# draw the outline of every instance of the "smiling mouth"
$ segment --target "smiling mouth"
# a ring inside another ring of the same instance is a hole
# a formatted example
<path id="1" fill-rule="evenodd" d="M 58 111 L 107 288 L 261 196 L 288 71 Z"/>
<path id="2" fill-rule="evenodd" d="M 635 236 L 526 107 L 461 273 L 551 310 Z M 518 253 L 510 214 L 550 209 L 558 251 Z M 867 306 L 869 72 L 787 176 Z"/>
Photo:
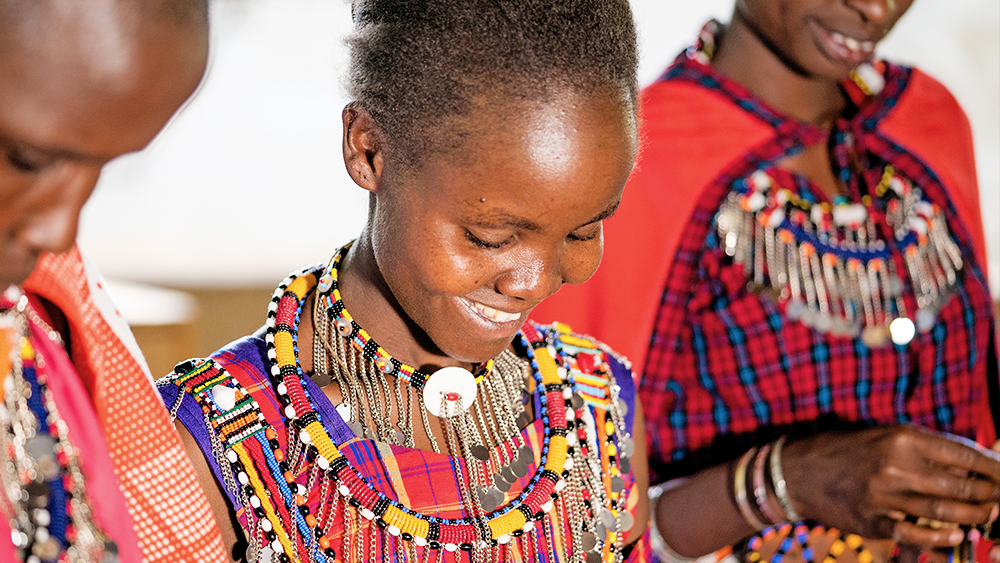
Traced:
<path id="1" fill-rule="evenodd" d="M 508 323 L 521 319 L 522 313 L 510 313 L 498 310 L 462 297 L 461 301 L 480 316 L 493 322 L 500 323 Z"/>
<path id="2" fill-rule="evenodd" d="M 871 57 L 876 45 L 876 41 L 859 39 L 836 31 L 830 30 L 817 23 L 815 27 L 819 30 L 823 45 L 827 53 L 831 58 L 855 64 L 859 64 Z"/>

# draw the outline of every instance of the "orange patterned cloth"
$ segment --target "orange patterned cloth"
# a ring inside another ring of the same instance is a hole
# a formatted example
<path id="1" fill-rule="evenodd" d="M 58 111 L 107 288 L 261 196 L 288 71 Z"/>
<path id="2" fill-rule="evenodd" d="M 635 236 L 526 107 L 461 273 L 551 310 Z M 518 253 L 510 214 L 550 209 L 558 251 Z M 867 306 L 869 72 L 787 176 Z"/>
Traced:
<path id="1" fill-rule="evenodd" d="M 91 398 L 103 429 L 116 474 L 127 503 L 144 561 L 148 563 L 205 563 L 229 561 L 207 499 L 199 484 L 193 467 L 162 403 L 133 337 L 112 304 L 95 270 L 86 263 L 77 247 L 63 254 L 43 256 L 24 287 L 26 292 L 47 300 L 60 309 L 68 321 L 70 354 L 79 375 Z"/>

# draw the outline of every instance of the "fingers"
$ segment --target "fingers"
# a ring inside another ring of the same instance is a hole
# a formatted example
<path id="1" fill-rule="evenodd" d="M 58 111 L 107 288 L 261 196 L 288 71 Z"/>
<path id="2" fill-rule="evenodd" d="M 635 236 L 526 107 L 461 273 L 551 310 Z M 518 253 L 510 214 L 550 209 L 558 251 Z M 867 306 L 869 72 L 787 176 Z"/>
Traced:
<path id="1" fill-rule="evenodd" d="M 898 490 L 923 496 L 950 499 L 976 505 L 995 503 L 1000 497 L 1000 483 L 975 477 L 961 476 L 955 475 L 950 472 L 938 472 L 930 474 L 900 473 L 897 483 Z"/>
<path id="2" fill-rule="evenodd" d="M 974 447 L 943 436 L 936 435 L 928 432 L 918 432 L 913 437 L 920 436 L 914 440 L 913 446 L 928 460 L 944 466 L 956 468 L 980 475 L 985 478 L 1000 484 L 1000 453 L 993 451 Z"/>
<path id="3" fill-rule="evenodd" d="M 964 540 L 965 534 L 960 528 L 929 528 L 907 521 L 899 521 L 894 523 L 892 538 L 895 542 L 932 547 L 949 547 L 956 546 Z"/>
<path id="4" fill-rule="evenodd" d="M 1000 563 L 1000 546 L 994 545 L 989 551 L 988 555 L 990 562 L 995 563 Z"/>

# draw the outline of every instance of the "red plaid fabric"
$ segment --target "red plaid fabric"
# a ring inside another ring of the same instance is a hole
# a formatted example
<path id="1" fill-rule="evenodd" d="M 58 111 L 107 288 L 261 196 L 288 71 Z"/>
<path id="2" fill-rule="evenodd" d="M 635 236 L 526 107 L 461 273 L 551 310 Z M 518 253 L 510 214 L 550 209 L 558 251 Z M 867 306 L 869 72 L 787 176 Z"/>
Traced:
<path id="1" fill-rule="evenodd" d="M 908 91 L 913 73 L 907 68 L 887 65 L 885 90 L 861 105 L 853 118 L 839 121 L 836 132 L 851 132 L 871 174 L 879 174 L 888 163 L 922 189 L 926 200 L 944 207 L 950 227 L 966 258 L 956 293 L 941 311 L 935 326 L 904 347 L 867 348 L 860 339 L 828 335 L 784 317 L 781 305 L 747 290 L 744 270 L 724 255 L 715 236 L 715 214 L 734 183 L 816 142 L 827 142 L 829 133 L 784 117 L 711 68 L 682 56 L 664 75 L 663 81 L 687 83 L 704 89 L 706 96 L 720 96 L 773 129 L 772 135 L 721 170 L 701 194 L 684 227 L 666 277 L 640 383 L 654 470 L 662 481 L 732 458 L 734 453 L 786 433 L 811 432 L 861 425 L 906 422 L 974 438 L 986 413 L 983 409 L 988 363 L 997 361 L 989 349 L 994 323 L 987 286 L 967 227 L 957 212 L 944 183 L 927 162 L 886 134 L 879 126 Z M 777 173 L 776 180 L 797 193 L 810 188 Z M 911 295 L 906 304 L 909 311 L 917 310 Z"/>

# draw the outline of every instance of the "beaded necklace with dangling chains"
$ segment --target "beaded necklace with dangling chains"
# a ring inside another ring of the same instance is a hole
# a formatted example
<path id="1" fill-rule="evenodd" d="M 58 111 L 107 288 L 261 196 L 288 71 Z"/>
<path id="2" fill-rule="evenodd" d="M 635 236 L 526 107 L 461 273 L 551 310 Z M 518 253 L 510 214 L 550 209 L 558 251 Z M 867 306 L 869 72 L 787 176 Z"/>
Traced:
<path id="1" fill-rule="evenodd" d="M 0 375 L 0 482 L 3 500 L 0 504 L 0 513 L 8 519 L 16 557 L 21 561 L 60 561 L 106 563 L 117 561 L 117 545 L 97 526 L 87 497 L 84 477 L 75 448 L 69 440 L 67 424 L 59 415 L 52 393 L 47 386 L 46 363 L 41 353 L 32 346 L 29 325 L 34 325 L 46 333 L 53 342 L 62 345 L 62 338 L 38 316 L 22 293 L 9 289 L 4 298 L 16 304 L 0 313 L 0 337 L 5 339 L 0 349 L 10 353 L 0 360 L 6 367 Z"/>
<path id="2" fill-rule="evenodd" d="M 345 406 L 340 408 L 356 435 L 413 447 L 413 426 L 410 420 L 415 393 L 424 429 L 435 452 L 441 451 L 430 427 L 429 413 L 443 420 L 446 438 L 453 431 L 459 431 L 464 438 L 461 442 L 471 456 L 481 461 L 491 461 L 490 445 L 503 445 L 512 434 L 515 442 L 511 448 L 503 447 L 495 457 L 492 475 L 483 475 L 477 484 L 476 495 L 485 510 L 489 511 L 499 505 L 510 485 L 526 475 L 532 454 L 517 432 L 532 420 L 518 399 L 523 375 L 518 360 L 509 360 L 510 352 L 506 350 L 499 358 L 508 358 L 494 369 L 494 359 L 476 366 L 471 373 L 461 368 L 450 367 L 426 374 L 393 358 L 371 338 L 367 332 L 354 321 L 344 304 L 339 289 L 339 264 L 351 247 L 350 242 L 333 256 L 318 284 L 319 297 L 312 317 L 317 335 L 313 345 L 314 374 L 335 376 L 345 394 Z M 501 388 L 486 380 L 492 371 L 498 371 L 504 380 Z M 367 420 L 366 410 L 371 412 L 371 419 L 376 427 L 374 433 L 363 423 Z M 394 409 L 398 417 L 397 429 L 390 428 Z M 499 424 L 492 428 L 485 423 L 487 418 L 498 419 Z M 389 378 L 395 379 L 395 393 L 390 389 Z M 476 401 L 478 396 L 490 404 L 485 406 Z M 459 423 L 453 428 L 446 422 L 453 419 Z M 532 384 L 531 380 L 525 377 L 525 386 Z"/>
<path id="3" fill-rule="evenodd" d="M 288 454 L 280 452 L 278 442 L 269 439 L 270 447 L 286 467 L 294 449 L 302 449 L 295 457 L 314 466 L 321 476 L 309 478 L 315 483 L 328 478 L 336 484 L 336 491 L 364 519 L 378 524 L 378 529 L 370 526 L 373 534 L 381 533 L 383 547 L 394 541 L 398 553 L 414 553 L 413 546 L 426 550 L 469 551 L 476 549 L 479 557 L 488 550 L 490 560 L 500 560 L 502 547 L 526 534 L 542 534 L 550 552 L 554 549 L 550 531 L 556 524 L 586 533 L 578 548 L 564 541 L 564 549 L 571 551 L 570 561 L 597 563 L 606 555 L 612 560 L 621 560 L 620 514 L 624 509 L 624 495 L 616 494 L 618 502 L 610 500 L 610 483 L 595 488 L 590 485 L 603 479 L 593 469 L 618 458 L 612 445 L 629 439 L 619 433 L 619 422 L 607 421 L 607 436 L 598 443 L 590 442 L 583 424 L 575 424 L 582 440 L 568 433 L 568 411 L 573 410 L 575 420 L 583 418 L 583 408 L 574 411 L 571 398 L 575 391 L 563 377 L 546 342 L 532 326 L 526 324 L 518 337 L 530 363 L 539 403 L 539 417 L 543 422 L 543 446 L 538 469 L 524 489 L 508 504 L 490 511 L 468 506 L 468 492 L 463 490 L 463 501 L 470 516 L 456 520 L 422 515 L 377 491 L 341 453 L 300 380 L 305 376 L 298 363 L 297 326 L 302 307 L 316 283 L 316 272 L 306 271 L 280 285 L 270 307 L 265 334 L 275 391 L 283 404 L 289 430 Z M 336 555 L 326 536 L 335 515 L 330 511 L 323 522 L 307 516 L 304 522 L 315 528 L 320 547 L 328 558 Z M 344 514 L 345 549 L 340 557 L 350 559 L 347 537 L 350 519 L 345 505 Z M 554 508 L 568 482 L 572 485 L 571 499 L 560 501 L 559 511 Z M 289 550 L 294 542 L 289 537 L 289 546 L 275 541 L 270 548 Z M 447 397 L 439 403 L 446 414 L 450 411 Z M 273 530 L 270 518 L 261 518 L 261 525 Z M 287 470 L 282 480 L 295 479 Z M 296 533 L 296 525 L 290 525 L 287 532 Z M 582 505 L 586 510 L 565 510 Z M 552 523 L 535 523 L 549 517 Z M 476 464 L 467 457 L 467 468 Z M 355 529 L 362 534 L 360 519 Z"/>
<path id="4" fill-rule="evenodd" d="M 815 203 L 776 183 L 774 176 L 782 171 L 759 170 L 737 182 L 717 214 L 718 233 L 723 251 L 744 267 L 752 289 L 775 294 L 785 305 L 786 316 L 824 333 L 847 337 L 859 336 L 867 346 L 908 345 L 918 333 L 926 333 L 934 326 L 939 311 L 949 300 L 964 264 L 961 250 L 950 235 L 943 209 L 924 200 L 920 189 L 887 163 L 872 193 L 864 194 L 858 204 L 840 196 L 831 203 Z M 856 104 L 882 92 L 886 84 L 877 62 L 864 62 L 852 71 L 842 87 Z M 833 153 L 841 170 L 854 172 L 842 180 L 863 188 L 865 173 L 851 150 L 856 141 L 850 132 L 841 132 Z M 715 49 L 715 38 L 722 26 L 713 20 L 704 27 L 695 46 L 687 50 L 688 57 L 708 66 Z M 879 236 L 879 223 L 900 251 L 917 309 L 915 313 L 908 312 L 903 296 L 904 289 L 893 253 Z"/>

